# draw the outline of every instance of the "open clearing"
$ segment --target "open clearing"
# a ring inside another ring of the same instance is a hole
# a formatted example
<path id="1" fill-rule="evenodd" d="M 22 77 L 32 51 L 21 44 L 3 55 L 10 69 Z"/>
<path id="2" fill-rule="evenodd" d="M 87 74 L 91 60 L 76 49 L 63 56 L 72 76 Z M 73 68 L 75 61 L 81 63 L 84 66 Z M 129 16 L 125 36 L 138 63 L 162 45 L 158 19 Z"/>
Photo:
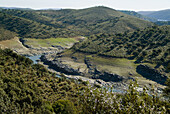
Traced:
<path id="1" fill-rule="evenodd" d="M 26 38 L 24 38 L 24 44 L 30 46 L 37 48 L 38 47 L 47 47 L 58 46 L 67 47 L 67 48 L 71 46 L 78 41 L 77 38 L 55 38 L 41 39 Z"/>

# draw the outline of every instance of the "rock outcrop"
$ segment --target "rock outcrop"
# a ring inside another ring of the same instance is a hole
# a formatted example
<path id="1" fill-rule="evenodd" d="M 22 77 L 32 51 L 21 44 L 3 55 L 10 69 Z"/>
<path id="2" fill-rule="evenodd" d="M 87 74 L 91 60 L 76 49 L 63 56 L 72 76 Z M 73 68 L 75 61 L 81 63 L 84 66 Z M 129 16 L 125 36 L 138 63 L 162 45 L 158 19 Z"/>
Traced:
<path id="1" fill-rule="evenodd" d="M 81 75 L 81 73 L 76 69 L 74 69 L 66 65 L 61 63 L 60 60 L 54 60 L 56 61 L 50 60 L 48 60 L 47 57 L 49 55 L 42 55 L 40 58 L 43 63 L 44 61 L 44 64 L 51 66 L 49 67 L 57 71 L 59 71 L 66 74 L 73 75 Z"/>
<path id="2" fill-rule="evenodd" d="M 81 72 L 77 69 L 75 69 L 66 64 L 63 64 L 61 60 L 59 59 L 51 60 L 49 56 L 48 55 L 44 55 L 40 57 L 41 61 L 50 66 L 50 68 L 55 69 L 53 70 L 59 71 L 66 74 L 71 75 L 78 75 L 82 76 L 89 75 L 87 76 L 93 79 L 100 79 L 106 82 L 121 82 L 125 80 L 131 79 L 134 80 L 132 77 L 126 77 L 118 75 L 113 73 L 105 72 L 99 70 L 92 64 L 87 60 L 84 61 L 87 66 L 88 70 L 88 74 L 86 74 L 83 72 Z"/>
<path id="3" fill-rule="evenodd" d="M 109 81 L 116 82 L 120 82 L 126 79 L 122 76 L 116 74 L 105 72 L 99 72 L 98 76 L 95 75 L 97 74 L 93 74 L 96 76 L 91 77 L 94 79 L 100 79 L 106 82 L 111 82 Z"/>
<path id="4" fill-rule="evenodd" d="M 169 77 L 165 75 L 160 73 L 160 72 L 155 69 L 152 68 L 146 65 L 141 64 L 137 66 L 136 71 L 137 72 L 142 75 L 142 76 L 146 78 L 154 81 L 163 85 L 165 84 L 165 82 L 168 78 Z"/>

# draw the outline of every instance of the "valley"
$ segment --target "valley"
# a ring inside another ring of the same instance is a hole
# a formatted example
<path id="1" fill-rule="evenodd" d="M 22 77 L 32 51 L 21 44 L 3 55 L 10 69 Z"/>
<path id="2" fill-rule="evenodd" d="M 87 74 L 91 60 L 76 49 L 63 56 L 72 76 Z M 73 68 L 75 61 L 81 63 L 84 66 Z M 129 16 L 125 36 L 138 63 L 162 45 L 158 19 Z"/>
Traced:
<path id="1" fill-rule="evenodd" d="M 169 113 L 170 83 L 170 26 L 168 22 L 155 22 L 155 18 L 142 15 L 134 11 L 130 11 L 116 10 L 102 5 L 83 9 L 63 9 L 55 10 L 51 9 L 35 10 L 27 8 L 0 8 L 0 97 L 0 113 L 16 113 L 59 114 L 118 114 L 134 114 L 139 113 L 143 114 L 148 113 Z"/>
<path id="2" fill-rule="evenodd" d="M 143 86 L 152 87 L 149 85 L 154 85 L 156 91 L 161 93 L 163 88 L 165 88 L 165 86 L 154 81 L 146 78 L 139 74 L 138 73 L 136 69 L 141 64 L 137 63 L 136 65 L 135 60 L 130 60 L 126 58 L 117 58 L 105 57 L 99 56 L 95 54 L 91 54 L 79 52 L 75 52 L 71 49 L 68 49 L 75 43 L 79 41 L 81 41 L 85 39 L 84 37 L 79 37 L 74 38 L 71 38 L 67 40 L 64 39 L 66 38 L 54 39 L 45 39 L 45 41 L 40 39 L 27 39 L 25 38 L 21 40 L 18 39 L 20 38 L 15 38 L 11 40 L 3 41 L 0 42 L 1 49 L 2 48 L 9 48 L 13 50 L 15 52 L 21 55 L 27 56 L 35 62 L 33 63 L 38 63 L 43 65 L 47 68 L 52 72 L 56 73 L 57 75 L 61 75 L 61 74 L 68 78 L 77 80 L 79 79 L 90 82 L 91 85 L 96 84 L 100 86 L 112 87 L 116 90 L 125 90 L 129 89 L 127 88 L 131 80 L 137 80 L 140 86 L 138 87 L 142 88 Z M 149 64 L 143 63 L 150 66 L 155 67 L 151 64 Z M 55 48 L 54 46 L 55 43 Z"/>

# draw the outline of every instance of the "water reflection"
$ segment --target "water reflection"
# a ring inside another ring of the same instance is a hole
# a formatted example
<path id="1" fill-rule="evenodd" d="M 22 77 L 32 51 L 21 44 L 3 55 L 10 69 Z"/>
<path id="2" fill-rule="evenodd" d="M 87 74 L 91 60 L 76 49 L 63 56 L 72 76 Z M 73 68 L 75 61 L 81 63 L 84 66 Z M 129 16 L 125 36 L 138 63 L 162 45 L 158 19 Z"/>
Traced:
<path id="1" fill-rule="evenodd" d="M 42 55 L 35 55 L 37 56 L 33 56 L 27 57 L 32 60 L 34 64 L 35 64 L 39 63 L 36 61 L 39 60 L 41 56 Z"/>

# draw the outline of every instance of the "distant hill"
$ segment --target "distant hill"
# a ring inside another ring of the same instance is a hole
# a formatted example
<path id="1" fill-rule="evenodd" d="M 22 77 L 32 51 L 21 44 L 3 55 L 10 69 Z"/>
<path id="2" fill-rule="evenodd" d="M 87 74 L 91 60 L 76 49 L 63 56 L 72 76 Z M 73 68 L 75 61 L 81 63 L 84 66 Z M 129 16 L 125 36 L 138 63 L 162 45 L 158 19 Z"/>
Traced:
<path id="1" fill-rule="evenodd" d="M 33 10 L 30 8 L 26 8 L 14 7 L 0 7 L 0 9 L 12 9 L 25 10 Z"/>
<path id="2" fill-rule="evenodd" d="M 157 20 L 158 19 L 148 17 L 140 14 L 134 11 L 120 10 L 119 11 L 128 15 L 134 16 L 139 18 L 145 20 L 153 22 L 156 22 Z"/>
<path id="3" fill-rule="evenodd" d="M 20 17 L 9 15 L 3 12 L 0 12 L 0 25 L 4 27 L 4 29 L 17 33 L 20 37 L 33 38 L 49 38 L 53 37 L 55 38 L 59 36 L 63 36 L 64 38 L 62 31 L 56 28 L 39 23 L 35 21 Z"/>
<path id="4" fill-rule="evenodd" d="M 36 11 L 40 14 L 44 16 L 50 17 L 56 20 L 57 24 L 59 24 L 63 26 L 71 31 L 75 31 L 79 34 L 81 35 L 85 35 L 101 33 L 121 33 L 127 31 L 132 31 L 136 29 L 143 29 L 143 28 L 152 26 L 153 24 L 149 22 L 127 15 L 123 13 L 107 7 L 100 6 L 98 7 L 94 7 L 85 9 L 77 10 L 69 9 L 65 9 L 54 11 L 55 10 L 48 11 L 50 10 L 44 11 Z"/>
<path id="5" fill-rule="evenodd" d="M 170 9 L 166 9 L 168 10 L 153 11 L 140 11 L 137 13 L 144 15 L 148 17 L 155 18 L 161 21 L 161 20 L 165 20 L 170 21 Z"/>
<path id="6" fill-rule="evenodd" d="M 37 24 L 38 25 L 39 24 L 45 26 L 44 28 L 52 29 L 50 33 L 46 31 L 48 34 L 48 36 L 41 36 L 44 37 L 67 37 L 78 36 L 82 35 L 86 36 L 94 34 L 103 33 L 111 33 L 109 34 L 122 33 L 128 31 L 133 31 L 137 29 L 144 29 L 144 28 L 153 26 L 153 23 L 139 19 L 135 17 L 127 15 L 123 13 L 107 7 L 103 7 L 99 6 L 101 7 L 94 7 L 85 9 L 77 10 L 71 9 L 51 10 L 26 10 L 10 9 L 6 9 L 2 10 L 2 12 L 11 16 L 15 16 L 15 17 L 24 19 L 28 20 Z M 40 27 L 36 29 L 40 29 L 43 27 Z M 23 36 L 27 38 L 27 35 Z M 42 35 L 43 33 L 39 31 Z M 27 32 L 30 33 L 32 32 Z M 50 35 L 53 34 L 55 35 Z"/>
<path id="7" fill-rule="evenodd" d="M 162 64 L 166 66 L 169 62 L 170 52 L 169 54 L 170 48 L 169 49 L 170 42 L 170 38 L 169 40 L 170 32 L 170 26 L 163 26 L 159 27 L 155 26 L 152 28 L 148 28 L 144 30 L 138 30 L 132 33 L 118 34 L 115 35 L 103 34 L 92 36 L 87 40 L 78 44 L 76 44 L 73 48 L 74 50 L 87 53 L 95 54 L 108 57 L 114 57 L 125 58 L 136 59 L 136 62 L 146 62 L 153 63 Z"/>
<path id="8" fill-rule="evenodd" d="M 137 13 L 141 14 L 142 15 L 148 15 L 153 13 L 157 11 L 138 11 Z"/>
<path id="9" fill-rule="evenodd" d="M 158 22 L 153 22 L 156 24 L 161 26 L 164 25 L 170 25 L 170 21 L 156 21 Z"/>

